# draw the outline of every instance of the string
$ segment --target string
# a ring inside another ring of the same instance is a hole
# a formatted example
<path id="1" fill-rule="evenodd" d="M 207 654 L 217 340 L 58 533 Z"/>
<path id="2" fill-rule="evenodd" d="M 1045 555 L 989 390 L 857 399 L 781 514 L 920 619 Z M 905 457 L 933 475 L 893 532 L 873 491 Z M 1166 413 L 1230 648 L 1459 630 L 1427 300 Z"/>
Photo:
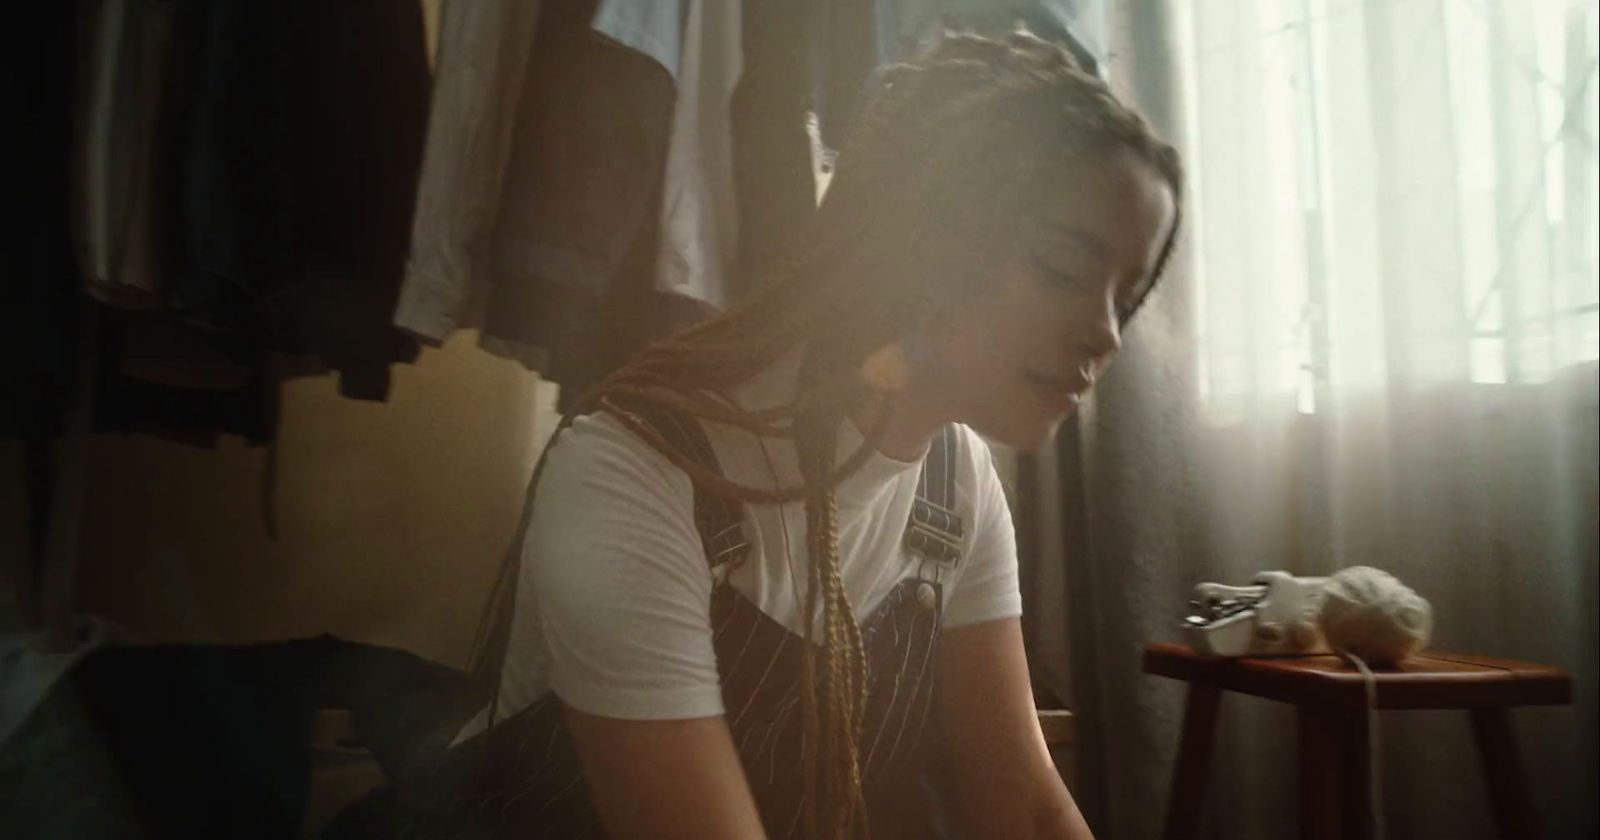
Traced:
<path id="1" fill-rule="evenodd" d="M 1335 652 L 1349 662 L 1361 673 L 1364 683 L 1367 712 L 1366 718 L 1368 747 L 1369 812 L 1367 816 L 1370 824 L 1373 840 L 1385 840 L 1384 810 L 1382 799 L 1381 768 L 1381 740 L 1379 730 L 1376 677 L 1362 658 L 1341 647 L 1335 647 Z"/>

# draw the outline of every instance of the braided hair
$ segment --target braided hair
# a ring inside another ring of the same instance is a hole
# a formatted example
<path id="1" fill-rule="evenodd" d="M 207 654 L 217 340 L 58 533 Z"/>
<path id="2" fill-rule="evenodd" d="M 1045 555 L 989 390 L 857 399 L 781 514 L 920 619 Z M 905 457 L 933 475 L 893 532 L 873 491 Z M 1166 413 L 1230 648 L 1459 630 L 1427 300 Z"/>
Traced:
<path id="1" fill-rule="evenodd" d="M 579 415 L 605 411 L 689 475 L 698 492 L 752 504 L 805 502 L 807 581 L 803 601 L 803 754 L 805 835 L 814 840 L 844 840 L 867 835 L 858 738 L 865 706 L 865 666 L 861 635 L 841 578 L 835 486 L 868 460 L 893 410 L 892 394 L 858 450 L 837 463 L 836 439 L 847 410 L 866 395 L 858 371 L 871 353 L 912 334 L 927 318 L 981 289 L 985 267 L 1016 228 L 1021 193 L 1044 167 L 1118 149 L 1132 153 L 1162 176 L 1180 209 L 1181 169 L 1177 153 L 1098 79 L 1082 71 L 1067 50 L 1021 31 L 1001 39 L 949 32 L 924 59 L 887 68 L 881 88 L 851 133 L 807 242 L 739 307 L 701 325 L 656 343 L 582 397 L 561 420 L 557 435 Z M 641 402 L 767 437 L 793 438 L 801 477 L 794 486 L 762 487 L 734 483 L 681 452 L 626 406 Z M 496 584 L 475 645 L 473 671 L 490 690 L 491 721 L 506 644 L 520 550 L 513 546 Z M 797 350 L 803 359 L 797 392 L 783 405 L 752 409 L 733 407 L 713 393 L 751 379 Z M 1131 318 L 1168 262 L 1179 224 L 1175 217 L 1151 277 L 1118 315 Z"/>

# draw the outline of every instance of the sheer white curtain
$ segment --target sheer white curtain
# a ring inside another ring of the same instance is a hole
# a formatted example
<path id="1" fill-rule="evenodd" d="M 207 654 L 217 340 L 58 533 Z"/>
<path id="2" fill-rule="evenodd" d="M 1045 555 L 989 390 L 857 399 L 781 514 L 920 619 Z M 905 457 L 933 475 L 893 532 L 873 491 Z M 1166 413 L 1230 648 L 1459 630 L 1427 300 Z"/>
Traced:
<path id="1" fill-rule="evenodd" d="M 1198 242 L 1199 319 L 1204 397 L 1218 421 L 1333 410 L 1398 391 L 1455 383 L 1540 384 L 1600 355 L 1600 316 L 1597 312 L 1597 44 L 1600 16 L 1590 0 L 1209 0 L 1178 7 L 1187 13 L 1180 22 Z"/>
<path id="2" fill-rule="evenodd" d="M 1587 712 L 1529 712 L 1522 727 L 1532 763 L 1553 782 L 1594 763 L 1594 567 L 1595 359 L 1600 356 L 1600 215 L 1596 211 L 1600 15 L 1590 0 L 1208 0 L 1175 5 L 1193 210 L 1192 290 L 1200 486 L 1208 489 L 1214 567 L 1244 577 L 1264 565 L 1320 572 L 1363 562 L 1390 568 L 1433 600 L 1439 612 L 1439 647 L 1562 664 L 1577 671 Z M 1401 715 L 1388 720 L 1391 787 L 1425 795 L 1434 804 L 1394 815 L 1409 836 L 1454 836 L 1488 824 L 1451 825 L 1462 813 L 1481 815 L 1482 787 L 1459 720 Z M 1240 717 L 1231 779 L 1244 785 L 1281 757 Z M 1551 829 L 1593 828 L 1593 813 L 1548 796 Z M 1237 827 L 1270 835 L 1264 822 L 1240 820 Z"/>
<path id="3" fill-rule="evenodd" d="M 1202 473 L 1220 494 L 1217 546 L 1240 562 L 1332 567 L 1381 559 L 1440 603 L 1444 641 L 1509 655 L 1566 659 L 1577 651 L 1554 638 L 1593 624 L 1595 558 L 1582 549 L 1594 526 L 1595 361 L 1600 354 L 1600 228 L 1597 139 L 1600 135 L 1600 5 L 1591 0 L 1211 0 L 1175 6 L 1193 207 L 1193 322 L 1201 438 L 1223 456 Z M 1513 644 L 1499 624 L 1526 620 L 1525 644 Z"/>
<path id="4" fill-rule="evenodd" d="M 1442 604 L 1443 640 L 1508 655 L 1566 657 L 1553 636 L 1594 624 L 1593 530 L 1596 363 L 1600 347 L 1600 215 L 1597 211 L 1600 10 L 1594 0 L 1209 0 L 1175 5 L 1183 120 L 1192 177 L 1192 322 L 1200 442 L 1216 456 L 1201 475 L 1219 494 L 1214 544 L 1225 558 L 1319 568 L 1382 560 Z M 1497 625 L 1526 619 L 1542 627 L 1514 646 Z"/>
<path id="5" fill-rule="evenodd" d="M 1183 150 L 1189 171 L 1186 238 L 1173 272 L 1128 333 L 1123 357 L 1061 442 L 1062 523 L 1070 639 L 1070 696 L 1084 719 L 1083 795 L 1097 831 L 1110 839 L 1157 836 L 1182 706 L 1175 685 L 1138 675 L 1137 648 L 1150 641 L 1175 640 L 1186 591 L 1199 579 L 1242 583 L 1263 567 L 1319 574 L 1359 563 L 1390 569 L 1436 605 L 1436 648 L 1558 664 L 1573 672 L 1578 695 L 1572 708 L 1522 710 L 1516 721 L 1547 837 L 1595 837 L 1597 742 L 1596 360 L 1600 352 L 1597 166 L 1600 12 L 1591 0 L 1130 0 L 1112 7 L 1113 85 L 1138 102 Z M 1464 715 L 1409 712 L 1381 716 L 1390 837 L 1494 837 Z M 1296 794 L 1292 712 L 1279 704 L 1228 698 L 1213 782 L 1212 831 L 1224 838 L 1293 836 Z"/>

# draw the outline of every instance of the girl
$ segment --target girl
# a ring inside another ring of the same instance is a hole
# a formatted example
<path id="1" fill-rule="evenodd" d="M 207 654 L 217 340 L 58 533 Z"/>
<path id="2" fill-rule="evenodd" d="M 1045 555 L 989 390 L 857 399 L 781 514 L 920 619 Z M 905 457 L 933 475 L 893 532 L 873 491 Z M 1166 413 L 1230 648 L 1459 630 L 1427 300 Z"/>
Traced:
<path id="1" fill-rule="evenodd" d="M 1120 332 L 1158 279 L 1179 227 L 1180 172 L 1176 153 L 1060 48 L 1022 33 L 1003 41 L 951 34 L 924 62 L 894 67 L 845 148 L 808 245 L 742 307 L 649 349 L 579 402 L 550 446 L 535 479 L 520 563 L 510 564 L 478 665 L 499 680 L 489 709 L 468 725 L 445 761 L 346 815 L 367 836 L 690 838 L 698 839 L 942 837 L 952 819 L 962 838 L 1086 840 L 1090 833 L 1052 765 L 1038 724 L 1023 650 L 1013 525 L 983 435 L 1018 448 L 1040 445 L 1094 383 L 1120 347 Z"/>

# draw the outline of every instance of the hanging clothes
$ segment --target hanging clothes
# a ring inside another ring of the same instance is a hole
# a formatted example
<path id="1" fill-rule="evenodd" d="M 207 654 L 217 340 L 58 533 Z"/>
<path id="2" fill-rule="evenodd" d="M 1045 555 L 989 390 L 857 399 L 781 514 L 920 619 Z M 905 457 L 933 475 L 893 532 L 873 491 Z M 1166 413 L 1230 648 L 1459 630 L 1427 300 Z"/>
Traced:
<path id="1" fill-rule="evenodd" d="M 85 423 L 83 366 L 86 353 L 82 293 L 76 266 L 71 190 L 74 150 L 74 97 L 80 82 L 79 6 L 75 2 L 19 5 L 7 18 L 5 49 L 0 52 L 0 110 L 12 119 L 0 136 L 0 200 L 7 210 L 0 232 L 0 438 L 11 453 L 11 472 L 0 477 L 0 492 L 10 527 L 0 554 L 0 571 L 10 588 L 13 618 L 29 628 L 61 620 L 56 560 L 68 553 L 56 537 L 71 531 L 73 491 L 80 486 Z M 9 706 L 25 696 L 21 683 L 14 690 L 3 676 Z"/>
<path id="2" fill-rule="evenodd" d="M 850 0 L 746 0 L 742 15 L 744 71 L 731 103 L 734 171 L 739 215 L 735 296 L 744 294 L 766 280 L 802 244 L 818 206 L 817 172 L 826 170 L 831 154 L 826 148 L 837 148 L 862 107 L 880 59 L 874 7 Z"/>
<path id="3" fill-rule="evenodd" d="M 46 440 L 60 430 L 73 391 L 79 351 L 74 329 L 78 291 L 70 194 L 74 144 L 74 95 L 80 84 L 78 4 L 66 2 L 22 5 L 8 21 L 4 50 L 0 50 L 0 108 L 11 119 L 0 137 L 0 201 L 5 201 L 7 223 L 0 226 L 0 356 L 6 360 L 0 367 L 0 436 L 30 439 L 29 452 L 44 448 Z"/>
<path id="4" fill-rule="evenodd" d="M 708 3 L 701 0 L 601 0 L 582 3 L 523 5 L 446 0 L 442 12 L 435 106 L 408 270 L 393 321 L 426 342 L 441 342 L 459 327 L 480 326 L 483 347 L 521 362 L 566 387 L 566 400 L 647 343 L 733 303 L 801 243 L 817 205 L 813 160 L 831 156 L 876 84 L 876 68 L 911 52 L 923 34 L 942 25 L 1008 29 L 1021 19 L 1049 37 L 1061 28 L 1050 23 L 1080 5 L 1065 0 L 1012 4 L 999 10 L 974 2 L 942 2 Z M 814 151 L 807 123 L 814 123 L 822 148 Z M 635 252 L 654 247 L 646 266 Z"/>
<path id="5" fill-rule="evenodd" d="M 738 238 L 729 105 L 743 68 L 741 3 L 697 0 L 666 4 L 657 0 L 602 0 L 593 19 L 595 30 L 658 61 L 676 79 L 678 94 L 667 154 L 656 284 L 660 290 L 683 294 L 719 307 L 728 303 L 727 274 Z"/>
<path id="6" fill-rule="evenodd" d="M 864 3 L 857 0 L 826 0 L 810 6 L 806 74 L 810 84 L 810 109 L 813 116 L 816 140 L 825 151 L 823 162 L 831 167 L 833 152 L 841 147 L 869 94 L 876 86 L 878 69 L 902 57 L 897 53 L 883 48 L 881 4 Z"/>
<path id="7" fill-rule="evenodd" d="M 253 336 L 218 333 L 178 320 L 163 312 L 116 312 L 103 310 L 96 313 L 92 431 L 148 435 L 203 448 L 215 447 L 221 435 L 234 435 L 255 446 L 272 443 L 277 433 L 280 376 L 269 349 Z"/>
<path id="8" fill-rule="evenodd" d="M 382 399 L 387 394 L 389 364 L 414 360 L 417 345 L 389 323 L 409 245 L 410 221 L 426 121 L 430 80 L 420 4 L 370 0 L 326 4 L 309 0 L 248 4 L 215 1 L 179 4 L 164 143 L 172 185 L 168 273 L 162 298 L 176 316 L 219 333 L 257 338 L 269 351 L 315 355 L 324 367 L 340 372 L 340 392 L 357 398 Z"/>
<path id="9" fill-rule="evenodd" d="M 80 24 L 74 192 L 79 267 L 91 296 L 107 304 L 95 316 L 93 426 L 98 431 L 153 433 L 196 445 L 213 445 L 219 434 L 236 434 L 255 444 L 271 442 L 276 432 L 279 382 L 288 376 L 338 372 L 340 393 L 357 399 L 386 399 L 390 364 L 414 361 L 418 345 L 389 323 L 406 257 L 430 82 L 420 4 L 359 0 L 329 6 L 310 0 L 245 5 L 222 0 L 176 3 L 151 0 L 89 0 Z"/>
<path id="10" fill-rule="evenodd" d="M 654 60 L 671 74 L 678 87 L 660 213 L 661 241 L 656 263 L 656 289 L 687 296 L 721 309 L 732 304 L 797 244 L 816 206 L 811 145 L 806 133 L 807 115 L 826 90 L 833 107 L 829 118 L 843 125 L 853 120 L 874 61 L 874 29 L 870 10 L 858 3 L 709 3 L 692 0 L 666 3 L 641 0 L 603 0 L 594 17 L 594 29 Z"/>
<path id="11" fill-rule="evenodd" d="M 574 370 L 587 366 L 582 356 L 604 352 L 594 347 L 597 308 L 629 287 L 629 254 L 653 238 L 654 218 L 675 94 L 671 77 L 647 57 L 596 34 L 589 26 L 594 2 L 545 4 L 527 73 L 527 79 L 518 109 L 513 154 L 508 161 L 493 236 L 486 248 L 492 279 L 482 326 L 486 347 L 519 359 L 571 390 L 582 389 L 585 377 Z"/>
<path id="12" fill-rule="evenodd" d="M 744 71 L 730 103 L 735 188 L 739 215 L 739 236 L 733 293 L 736 298 L 749 292 L 771 273 L 798 244 L 818 208 L 811 147 L 805 126 L 808 108 L 807 41 L 795 35 L 804 31 L 811 0 L 745 0 L 741 16 Z"/>
<path id="13" fill-rule="evenodd" d="M 89 295 L 107 304 L 143 309 L 160 306 L 160 203 L 164 182 L 156 166 L 159 123 L 176 5 L 148 0 L 89 0 L 81 5 L 84 14 L 81 76 L 84 86 L 79 98 L 76 194 L 79 261 Z"/>
<path id="14" fill-rule="evenodd" d="M 1090 73 L 1098 73 L 1097 57 L 1105 53 L 1099 38 L 1104 31 L 1104 0 L 1008 0 L 1002 3 L 991 0 L 873 0 L 877 16 L 880 62 L 884 64 L 913 57 L 928 47 L 944 30 L 969 30 L 992 36 L 1002 36 L 1021 25 L 1040 38 L 1066 45 Z"/>
<path id="15" fill-rule="evenodd" d="M 539 0 L 444 0 L 441 7 L 430 113 L 405 278 L 394 316 L 395 324 L 428 344 L 440 345 L 458 329 L 478 326 L 486 303 L 487 278 L 483 250 L 493 236 L 507 163 L 513 150 L 516 124 L 542 6 Z"/>
<path id="16" fill-rule="evenodd" d="M 429 342 L 442 342 L 457 328 L 478 327 L 483 348 L 523 363 L 563 386 L 563 402 L 622 362 L 646 342 L 705 317 L 699 306 L 661 299 L 653 290 L 654 257 L 663 168 L 676 98 L 673 76 L 658 60 L 593 30 L 596 1 L 529 5 L 447 0 L 442 8 L 438 75 L 411 256 L 394 323 Z"/>

